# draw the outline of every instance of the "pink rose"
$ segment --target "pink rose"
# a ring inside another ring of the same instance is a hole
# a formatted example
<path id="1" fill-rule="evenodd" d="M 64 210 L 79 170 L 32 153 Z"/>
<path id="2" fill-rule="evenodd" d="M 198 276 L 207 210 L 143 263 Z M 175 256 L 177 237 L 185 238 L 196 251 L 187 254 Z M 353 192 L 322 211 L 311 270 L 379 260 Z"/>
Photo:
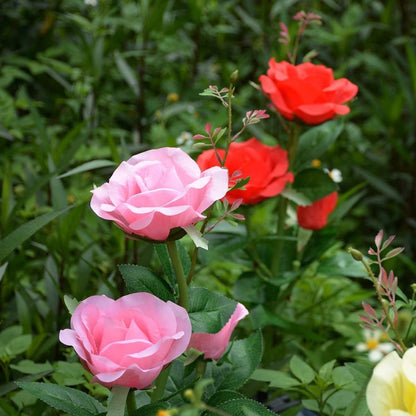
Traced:
<path id="1" fill-rule="evenodd" d="M 263 90 L 269 97 L 275 107 L 287 119 L 292 120 L 296 117 L 307 124 L 319 124 L 332 118 L 337 114 L 344 115 L 350 112 L 349 107 L 343 104 L 356 96 L 359 88 L 346 78 L 334 79 L 333 70 L 323 65 L 316 65 L 308 62 L 297 65 L 293 65 L 285 61 L 277 62 L 272 57 L 269 61 L 269 68 L 266 75 L 261 75 L 259 79 Z"/>
<path id="2" fill-rule="evenodd" d="M 118 385 L 141 389 L 150 385 L 157 377 L 165 365 L 169 363 L 182 354 L 188 346 L 192 330 L 189 317 L 185 309 L 171 302 L 165 302 L 150 293 L 135 293 L 113 300 L 103 295 L 90 297 L 81 302 L 73 313 L 71 320 L 71 328 L 60 331 L 59 339 L 65 345 L 73 346 L 83 363 L 94 376 L 93 381 L 110 388 L 114 385 Z"/>
<path id="3" fill-rule="evenodd" d="M 227 348 L 232 332 L 240 320 L 247 316 L 249 312 L 242 304 L 238 303 L 234 312 L 227 323 L 219 332 L 214 334 L 202 333 L 193 333 L 188 348 L 193 348 L 204 353 L 204 358 L 218 360 L 223 355 Z"/>
<path id="4" fill-rule="evenodd" d="M 136 234 L 153 240 L 162 241 L 167 239 L 171 230 L 177 227 L 183 227 L 194 224 L 205 217 L 202 213 L 217 200 L 221 199 L 228 190 L 228 171 L 219 167 L 213 167 L 202 172 L 196 163 L 190 156 L 180 149 L 167 147 L 147 151 L 133 156 L 126 162 L 122 162 L 114 172 L 109 181 L 92 191 L 91 208 L 99 217 L 113 221 L 126 232 L 130 234 Z"/>

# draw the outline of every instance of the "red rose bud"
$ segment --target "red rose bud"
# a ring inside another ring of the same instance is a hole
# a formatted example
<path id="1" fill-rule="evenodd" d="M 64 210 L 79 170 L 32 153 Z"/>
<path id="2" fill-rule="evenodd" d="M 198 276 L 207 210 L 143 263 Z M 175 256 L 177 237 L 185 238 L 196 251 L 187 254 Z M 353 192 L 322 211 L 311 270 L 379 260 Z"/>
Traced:
<path id="1" fill-rule="evenodd" d="M 335 81 L 332 69 L 321 65 L 316 65 L 308 62 L 297 65 L 293 65 L 285 61 L 277 63 L 273 57 L 269 62 L 269 69 L 266 75 L 261 75 L 259 79 L 263 90 L 269 97 L 275 107 L 285 118 L 292 120 L 296 117 L 307 124 L 319 124 L 331 119 L 337 114 L 342 115 L 349 113 L 349 107 L 343 104 L 355 97 L 359 88 L 344 77 Z"/>
<path id="2" fill-rule="evenodd" d="M 297 212 L 297 216 L 298 222 L 300 226 L 306 229 L 314 230 L 318 230 L 326 226 L 328 217 L 335 208 L 337 203 L 338 194 L 336 191 L 323 198 L 313 202 L 314 204 L 303 207 L 298 205 Z"/>
<path id="3" fill-rule="evenodd" d="M 230 178 L 229 185 L 230 188 L 235 185 L 238 179 L 250 178 L 247 184 L 244 185 L 244 189 L 236 189 L 228 192 L 226 195 L 227 200 L 231 203 L 242 198 L 242 204 L 256 204 L 267 198 L 275 196 L 282 192 L 288 182 L 292 183 L 294 179 L 294 174 L 288 171 L 289 165 L 287 152 L 278 146 L 268 146 L 263 144 L 255 138 L 251 138 L 249 141 L 239 143 L 235 142 L 231 143 L 225 166 L 228 170 Z M 208 150 L 201 153 L 197 160 L 199 167 L 205 169 L 219 165 L 214 150 Z M 225 150 L 217 150 L 222 159 L 224 156 Z M 239 176 L 234 174 L 238 170 Z"/>

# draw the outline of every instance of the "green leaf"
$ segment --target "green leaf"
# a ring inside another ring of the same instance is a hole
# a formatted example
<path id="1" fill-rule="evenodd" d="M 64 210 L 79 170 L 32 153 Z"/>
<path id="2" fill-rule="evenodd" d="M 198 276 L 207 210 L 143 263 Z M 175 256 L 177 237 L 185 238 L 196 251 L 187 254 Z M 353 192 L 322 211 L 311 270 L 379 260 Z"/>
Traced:
<path id="1" fill-rule="evenodd" d="M 47 213 L 32 220 L 24 224 L 9 234 L 3 239 L 0 242 L 0 263 L 15 249 L 21 244 L 28 239 L 40 229 L 50 222 L 64 213 L 73 207 L 71 206 L 53 212 Z"/>
<path id="2" fill-rule="evenodd" d="M 173 287 L 176 283 L 175 276 L 166 244 L 154 244 L 153 246 L 158 256 L 164 273 L 167 277 L 169 282 Z"/>
<path id="3" fill-rule="evenodd" d="M 309 129 L 300 136 L 296 153 L 293 165 L 293 170 L 296 172 L 300 171 L 302 168 L 310 166 L 310 162 L 314 159 L 318 159 L 335 141 L 343 129 L 343 124 L 338 121 L 340 120 L 334 120 Z"/>
<path id="4" fill-rule="evenodd" d="M 212 292 L 203 288 L 191 288 L 189 291 L 189 306 L 188 311 L 192 325 L 193 332 L 204 333 L 217 333 L 224 327 L 237 307 L 237 302 L 226 297 Z"/>
<path id="5" fill-rule="evenodd" d="M 175 301 L 172 291 L 167 282 L 153 273 L 148 269 L 144 267 L 135 265 L 119 265 L 118 267 L 123 278 L 126 284 L 127 289 L 129 293 L 146 292 L 154 295 L 165 301 Z"/>
<path id="6" fill-rule="evenodd" d="M 233 389 L 237 389 L 243 385 L 250 377 L 261 361 L 263 349 L 263 343 L 260 331 L 257 331 L 248 338 L 232 342 L 230 350 L 227 356 L 227 362 L 231 363 L 232 367 L 231 369 L 220 382 L 218 389 L 222 390 Z"/>
<path id="7" fill-rule="evenodd" d="M 239 398 L 222 403 L 218 406 L 216 408 L 230 415 L 235 416 L 249 416 L 253 415 L 260 416 L 276 416 L 276 413 L 272 412 L 259 402 L 246 398 Z M 217 413 L 207 411 L 204 415 L 207 416 L 217 416 Z"/>
<path id="8" fill-rule="evenodd" d="M 57 177 L 58 179 L 74 175 L 80 173 L 104 167 L 114 166 L 115 164 L 114 162 L 107 160 L 93 160 L 95 161 L 90 161 L 83 164 L 77 167 L 72 169 L 65 173 L 60 175 Z"/>
<path id="9" fill-rule="evenodd" d="M 135 73 L 126 61 L 117 50 L 114 55 L 115 55 L 116 64 L 119 70 L 123 77 L 134 93 L 136 97 L 139 96 L 140 90 L 139 84 Z"/>
<path id="10" fill-rule="evenodd" d="M 356 393 L 355 399 L 350 403 L 345 412 L 345 416 L 354 416 L 358 415 L 367 416 L 371 416 L 367 406 L 366 397 L 366 387 L 371 376 L 373 371 L 373 367 L 367 364 L 355 363 L 346 363 L 345 366 L 353 377 L 354 379 L 354 385 L 350 389 L 355 391 Z"/>
<path id="11" fill-rule="evenodd" d="M 332 360 L 321 366 L 321 367 L 319 370 L 319 377 L 321 377 L 326 383 L 330 383 L 332 380 L 332 371 L 334 366 L 336 362 L 336 360 Z"/>
<path id="12" fill-rule="evenodd" d="M 295 355 L 291 359 L 289 364 L 291 372 L 304 384 L 308 384 L 312 382 L 315 378 L 316 374 L 314 370 L 306 363 L 299 358 L 299 357 Z"/>
<path id="13" fill-rule="evenodd" d="M 31 344 L 32 340 L 32 335 L 28 334 L 22 335 L 22 327 L 18 326 L 13 326 L 1 332 L 0 347 L 0 360 L 7 361 L 28 350 Z"/>
<path id="14" fill-rule="evenodd" d="M 244 395 L 233 390 L 220 390 L 215 393 L 209 398 L 208 403 L 211 406 L 216 407 L 222 403 L 235 399 L 245 398 L 244 397 Z"/>
<path id="15" fill-rule="evenodd" d="M 306 197 L 303 193 L 299 192 L 292 188 L 289 188 L 284 190 L 279 194 L 281 195 L 287 199 L 293 202 L 298 205 L 303 206 L 311 205 L 313 201 Z"/>
<path id="16" fill-rule="evenodd" d="M 293 387 L 299 386 L 301 384 L 298 380 L 291 376 L 287 373 L 280 371 L 276 370 L 264 369 L 256 369 L 250 377 L 250 379 L 258 381 L 268 382 L 270 385 L 270 387 L 285 389 L 290 389 Z"/>
<path id="17" fill-rule="evenodd" d="M 333 182 L 329 175 L 319 169 L 312 168 L 303 170 L 296 175 L 295 180 L 293 184 L 293 189 L 305 195 L 309 200 L 314 201 L 321 199 L 338 189 L 337 183 Z"/>
<path id="18" fill-rule="evenodd" d="M 11 364 L 10 366 L 11 368 L 20 372 L 24 374 L 35 374 L 43 372 L 51 371 L 52 370 L 52 366 L 49 362 L 43 363 L 36 363 L 30 360 L 23 360 L 16 364 L 17 365 Z"/>
<path id="19" fill-rule="evenodd" d="M 106 410 L 102 404 L 87 394 L 78 390 L 68 387 L 48 383 L 32 382 L 17 382 L 18 386 L 27 391 L 39 399 L 51 406 L 57 409 L 75 416 L 96 416 L 102 413 Z"/>
<path id="20" fill-rule="evenodd" d="M 350 254 L 346 252 L 339 252 L 331 257 L 323 259 L 320 263 L 318 267 L 317 272 L 331 276 L 335 276 L 360 277 L 364 278 L 368 276 L 362 264 L 354 260 Z"/>
<path id="21" fill-rule="evenodd" d="M 354 384 L 354 378 L 353 376 L 347 368 L 343 366 L 344 367 L 337 367 L 333 370 L 332 375 L 334 383 L 334 385 L 338 388 L 346 388 Z"/>
<path id="22" fill-rule="evenodd" d="M 64 303 L 69 313 L 72 315 L 76 308 L 79 304 L 79 301 L 69 295 L 64 295 Z"/>

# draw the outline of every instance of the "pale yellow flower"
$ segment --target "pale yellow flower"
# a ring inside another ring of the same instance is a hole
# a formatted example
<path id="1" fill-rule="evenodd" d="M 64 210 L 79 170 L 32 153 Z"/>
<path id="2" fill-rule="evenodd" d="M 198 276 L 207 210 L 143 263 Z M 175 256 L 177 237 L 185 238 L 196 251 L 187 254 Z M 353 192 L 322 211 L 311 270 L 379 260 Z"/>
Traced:
<path id="1" fill-rule="evenodd" d="M 367 387 L 366 395 L 368 407 L 373 416 L 416 416 L 416 346 L 406 351 L 402 358 L 394 351 L 385 356 L 374 369 L 373 374 Z"/>

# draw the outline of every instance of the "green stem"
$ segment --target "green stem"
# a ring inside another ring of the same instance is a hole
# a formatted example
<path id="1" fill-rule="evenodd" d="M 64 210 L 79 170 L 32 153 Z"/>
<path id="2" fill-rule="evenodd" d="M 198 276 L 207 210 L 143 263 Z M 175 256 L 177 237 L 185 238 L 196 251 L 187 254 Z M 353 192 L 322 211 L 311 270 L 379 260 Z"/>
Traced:
<path id="1" fill-rule="evenodd" d="M 109 402 L 107 410 L 107 416 L 124 416 L 125 413 L 126 401 L 129 391 L 129 387 L 116 385 L 111 388 L 112 395 Z"/>
<path id="2" fill-rule="evenodd" d="M 274 255 L 273 256 L 271 269 L 273 277 L 278 277 L 279 270 L 280 266 L 280 260 L 284 242 L 284 239 L 278 237 L 283 237 L 285 224 L 286 220 L 286 215 L 288 200 L 280 196 L 278 203 L 278 215 L 277 236 L 278 238 L 275 245 Z"/>
<path id="3" fill-rule="evenodd" d="M 283 237 L 286 220 L 286 216 L 288 201 L 286 198 L 280 197 L 278 203 L 278 208 L 277 206 L 278 213 L 277 234 L 278 238 L 275 245 L 275 252 L 273 257 L 272 264 L 271 268 L 273 276 L 277 277 L 279 272 L 280 264 L 280 259 L 284 243 L 283 239 L 278 237 Z M 287 149 L 288 153 L 289 170 L 292 166 L 293 162 L 296 152 L 298 144 L 298 139 L 300 132 L 300 125 L 295 122 L 289 132 L 288 143 Z"/>
<path id="4" fill-rule="evenodd" d="M 163 369 L 157 378 L 155 382 L 156 388 L 153 392 L 151 398 L 151 402 L 154 403 L 162 399 L 165 389 L 169 374 L 171 365 L 169 365 Z"/>
<path id="5" fill-rule="evenodd" d="M 135 390 L 130 390 L 127 397 L 127 403 L 126 401 L 127 406 L 127 410 L 129 415 L 133 413 L 136 409 Z"/>
<path id="6" fill-rule="evenodd" d="M 228 97 L 228 107 L 227 105 L 228 113 L 228 125 L 227 138 L 227 142 L 225 151 L 224 156 L 222 160 L 221 167 L 224 167 L 229 150 L 232 138 L 232 97 L 235 89 L 232 83 L 231 83 L 229 88 Z"/>
<path id="7" fill-rule="evenodd" d="M 175 241 L 167 241 L 166 243 L 167 247 L 172 263 L 175 272 L 176 278 L 178 284 L 179 294 L 178 304 L 188 310 L 188 288 L 184 272 L 178 251 Z"/>
<path id="8" fill-rule="evenodd" d="M 381 305 L 382 309 L 391 329 L 394 333 L 396 337 L 398 343 L 402 349 L 402 352 L 405 352 L 407 349 L 396 327 L 393 322 L 389 313 L 388 307 L 382 299 L 382 295 L 380 291 L 380 286 L 370 267 L 366 261 L 362 257 L 361 262 L 365 268 L 367 273 L 371 279 L 375 288 L 379 304 Z"/>

